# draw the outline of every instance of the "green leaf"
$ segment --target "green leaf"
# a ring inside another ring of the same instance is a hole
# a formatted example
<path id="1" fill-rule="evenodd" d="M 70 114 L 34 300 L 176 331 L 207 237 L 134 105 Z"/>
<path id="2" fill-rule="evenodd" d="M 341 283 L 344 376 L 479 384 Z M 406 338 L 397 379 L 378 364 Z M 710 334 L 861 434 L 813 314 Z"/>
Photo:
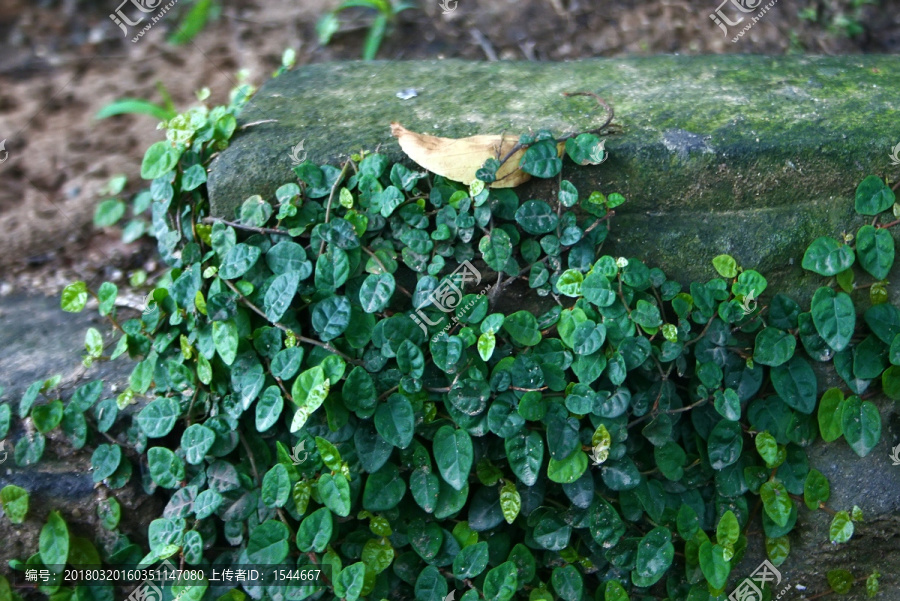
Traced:
<path id="1" fill-rule="evenodd" d="M 80 280 L 66 286 L 61 295 L 61 307 L 63 311 L 76 313 L 82 311 L 87 303 L 88 295 L 86 284 Z"/>
<path id="2" fill-rule="evenodd" d="M 877 406 L 869 401 L 862 401 L 858 396 L 852 396 L 843 403 L 841 414 L 841 423 L 844 437 L 855 453 L 861 457 L 865 457 L 879 442 L 881 435 L 881 418 Z"/>
<path id="3" fill-rule="evenodd" d="M 264 474 L 261 486 L 261 499 L 264 505 L 271 508 L 282 507 L 286 504 L 292 491 L 292 487 L 288 470 L 282 463 L 276 463 Z"/>
<path id="4" fill-rule="evenodd" d="M 266 292 L 264 299 L 264 309 L 266 314 L 266 318 L 272 323 L 279 322 L 289 307 L 296 293 L 300 278 L 300 274 L 294 270 L 277 276 L 272 282 Z"/>
<path id="5" fill-rule="evenodd" d="M 719 274 L 721 276 L 729 279 L 737 277 L 738 271 L 737 263 L 734 258 L 726 254 L 722 254 L 715 257 L 712 262 L 715 269 Z"/>
<path id="6" fill-rule="evenodd" d="M 796 346 L 796 339 L 791 334 L 774 327 L 768 327 L 762 329 L 757 335 L 754 349 L 753 360 L 759 364 L 776 367 L 785 363 L 793 356 Z"/>
<path id="7" fill-rule="evenodd" d="M 311 317 L 313 327 L 319 335 L 320 340 L 325 341 L 333 340 L 345 332 L 350 323 L 351 305 L 350 300 L 343 296 L 332 296 L 317 303 L 313 306 Z"/>
<path id="8" fill-rule="evenodd" d="M 739 423 L 721 419 L 715 426 L 710 433 L 707 443 L 709 461 L 712 468 L 716 470 L 720 470 L 734 463 L 739 459 L 743 446 L 742 430 Z"/>
<path id="9" fill-rule="evenodd" d="M 790 516 L 793 505 L 792 501 L 788 492 L 782 483 L 776 480 L 771 480 L 763 484 L 760 489 L 760 494 L 766 514 L 779 526 L 785 526 Z"/>
<path id="10" fill-rule="evenodd" d="M 489 548 L 487 542 L 479 542 L 462 548 L 453 561 L 453 575 L 458 579 L 473 578 L 481 574 L 487 566 L 489 555 Z"/>
<path id="11" fill-rule="evenodd" d="M 497 226 L 488 234 L 482 237 L 478 246 L 485 262 L 493 270 L 499 272 L 505 268 L 512 255 L 512 243 L 508 233 Z"/>
<path id="12" fill-rule="evenodd" d="M 322 366 L 318 365 L 303 372 L 295 379 L 291 389 L 291 398 L 298 408 L 292 420 L 290 431 L 295 432 L 301 429 L 309 418 L 323 403 L 330 389 L 330 381 L 326 378 Z"/>
<path id="13" fill-rule="evenodd" d="M 450 426 L 443 426 L 435 433 L 433 444 L 433 454 L 442 478 L 456 490 L 462 490 L 466 484 L 473 463 L 474 455 L 473 447 L 471 438 L 465 430 L 454 428 Z"/>
<path id="14" fill-rule="evenodd" d="M 819 471 L 815 469 L 810 469 L 804 484 L 804 501 L 806 505 L 810 510 L 814 510 L 818 509 L 820 504 L 826 503 L 830 496 L 830 485 L 828 479 Z"/>
<path id="15" fill-rule="evenodd" d="M 397 467 L 391 463 L 386 463 L 382 468 L 368 476 L 364 488 L 362 502 L 363 508 L 369 511 L 386 511 L 395 508 L 406 493 L 407 486 Z"/>
<path id="16" fill-rule="evenodd" d="M 124 216 L 126 209 L 125 203 L 117 199 L 108 199 L 99 203 L 95 209 L 93 220 L 94 226 L 98 228 L 104 228 L 113 226 Z"/>
<path id="17" fill-rule="evenodd" d="M 509 524 L 513 524 L 521 509 L 521 498 L 516 488 L 515 483 L 511 481 L 507 481 L 501 488 L 500 495 L 500 503 L 505 521 Z"/>
<path id="18" fill-rule="evenodd" d="M 642 300 L 638 300 L 635 309 L 631 314 L 631 319 L 637 324 L 645 329 L 656 328 L 663 324 L 659 309 L 655 304 Z"/>
<path id="19" fill-rule="evenodd" d="M 607 580 L 604 591 L 604 601 L 630 601 L 627 593 L 623 586 L 618 581 L 612 580 Z"/>
<path id="20" fill-rule="evenodd" d="M 725 559 L 726 550 L 723 546 L 709 542 L 711 541 L 704 541 L 699 548 L 699 562 L 702 573 L 712 588 L 718 590 L 723 589 L 726 583 L 731 570 L 731 565 L 729 560 Z"/>
<path id="21" fill-rule="evenodd" d="M 842 425 L 842 413 L 844 396 L 840 389 L 836 388 L 831 388 L 824 393 L 821 398 L 817 415 L 818 425 L 823 439 L 827 442 L 832 442 L 838 438 L 843 434 Z"/>
<path id="22" fill-rule="evenodd" d="M 717 544 L 721 545 L 727 549 L 731 549 L 737 542 L 740 535 L 740 526 L 734 513 L 729 509 L 721 517 L 717 526 L 716 535 L 716 540 Z"/>
<path id="23" fill-rule="evenodd" d="M 413 407 L 407 398 L 399 394 L 393 394 L 388 398 L 387 402 L 380 404 L 374 415 L 374 421 L 377 431 L 386 441 L 399 448 L 404 449 L 412 442 L 415 429 L 415 419 Z"/>
<path id="24" fill-rule="evenodd" d="M 59 574 L 63 571 L 69 554 L 70 540 L 70 534 L 66 523 L 58 511 L 53 510 L 49 512 L 46 524 L 42 527 L 39 538 L 39 546 L 40 558 L 45 567 L 55 574 Z"/>
<path id="25" fill-rule="evenodd" d="M 477 348 L 479 355 L 483 361 L 488 361 L 491 357 L 494 351 L 496 344 L 496 339 L 494 334 L 491 330 L 483 333 L 478 337 Z"/>
<path id="26" fill-rule="evenodd" d="M 854 532 L 854 525 L 847 511 L 838 511 L 833 517 L 829 532 L 830 541 L 833 543 L 844 543 L 850 540 Z"/>
<path id="27" fill-rule="evenodd" d="M 248 560 L 257 565 L 265 565 L 278 564 L 285 560 L 289 552 L 289 546 L 290 532 L 287 526 L 278 520 L 267 520 L 251 529 L 246 551 Z"/>
<path id="28" fill-rule="evenodd" d="M 394 550 L 387 538 L 369 539 L 364 546 L 362 551 L 361 558 L 368 570 L 376 574 L 378 574 L 386 570 L 393 562 L 395 554 Z"/>
<path id="29" fill-rule="evenodd" d="M 365 585 L 366 565 L 362 562 L 357 562 L 340 571 L 334 582 L 334 590 L 337 597 L 346 601 L 357 601 Z"/>
<path id="30" fill-rule="evenodd" d="M 99 502 L 97 506 L 97 514 L 100 520 L 102 527 L 106 530 L 113 530 L 117 528 L 121 517 L 121 507 L 115 497 L 108 497 Z M 2 497 L 2 491 L 0 491 L 0 497 Z"/>
<path id="31" fill-rule="evenodd" d="M 565 601 L 581 601 L 584 585 L 582 577 L 580 573 L 576 567 L 572 565 L 567 565 L 562 567 L 557 567 L 553 569 L 551 577 L 551 583 L 558 596 Z"/>
<path id="32" fill-rule="evenodd" d="M 583 473 L 587 470 L 589 461 L 587 456 L 580 448 L 561 460 L 557 460 L 551 457 L 547 470 L 548 477 L 551 481 L 564 484 L 572 483 L 579 479 Z"/>
<path id="33" fill-rule="evenodd" d="M 857 187 L 855 195 L 855 210 L 862 215 L 876 215 L 890 208 L 895 203 L 895 197 L 894 193 L 879 176 L 871 175 L 863 180 Z"/>
<path id="34" fill-rule="evenodd" d="M 416 580 L 414 589 L 416 601 L 444 600 L 447 596 L 448 586 L 447 581 L 441 574 L 437 567 L 433 566 L 427 566 L 421 571 Z"/>
<path id="35" fill-rule="evenodd" d="M 218 273 L 219 276 L 224 279 L 236 279 L 242 276 L 250 270 L 260 257 L 261 253 L 260 249 L 256 246 L 242 243 L 237 243 L 229 249 L 222 260 Z"/>
<path id="36" fill-rule="evenodd" d="M 632 581 L 636 586 L 643 587 L 651 586 L 661 579 L 672 563 L 674 556 L 674 547 L 671 541 L 671 532 L 666 528 L 658 526 L 645 535 L 638 544 L 634 570 L 632 574 Z"/>
<path id="37" fill-rule="evenodd" d="M 859 258 L 860 266 L 877 280 L 885 280 L 894 262 L 895 254 L 895 246 L 893 238 L 887 229 L 877 229 L 871 225 L 865 225 L 859 229 L 856 238 L 856 250 Z"/>
<path id="38" fill-rule="evenodd" d="M 777 442 L 774 437 L 768 431 L 764 431 L 757 434 L 754 441 L 757 451 L 766 464 L 768 468 L 773 469 L 779 466 L 784 461 L 784 456 L 780 454 Z"/>
<path id="39" fill-rule="evenodd" d="M 359 295 L 360 305 L 366 313 L 376 313 L 385 309 L 388 305 L 396 287 L 394 276 L 389 273 L 382 273 L 380 274 L 371 274 L 367 276 L 359 290 Z"/>
<path id="40" fill-rule="evenodd" d="M 558 220 L 557 215 L 550 206 L 545 202 L 537 200 L 529 200 L 521 205 L 517 210 L 515 214 L 516 221 L 528 234 L 544 234 L 555 230 L 557 226 Z"/>
<path id="41" fill-rule="evenodd" d="M 503 324 L 503 328 L 511 337 L 516 343 L 526 346 L 535 346 L 540 342 L 541 338 L 540 330 L 535 316 L 529 311 L 521 310 L 510 315 L 505 318 Z"/>
<path id="42" fill-rule="evenodd" d="M 776 391 L 783 401 L 789 406 L 804 414 L 810 414 L 814 411 L 817 397 L 817 386 L 816 375 L 809 363 L 799 356 L 793 356 L 788 362 L 772 369 L 771 374 L 772 383 Z"/>
<path id="43" fill-rule="evenodd" d="M 323 552 L 327 546 L 333 534 L 333 520 L 331 511 L 324 506 L 305 517 L 298 528 L 296 539 L 297 546 L 300 551 L 306 553 L 313 551 L 317 553 Z"/>
<path id="44" fill-rule="evenodd" d="M 115 473 L 121 463 L 122 457 L 122 451 L 120 446 L 115 444 L 100 444 L 95 450 L 91 459 L 91 467 L 93 471 L 93 481 L 97 483 L 102 481 Z"/>
<path id="45" fill-rule="evenodd" d="M 324 504 L 336 515 L 343 517 L 349 516 L 351 507 L 351 494 L 348 480 L 343 474 L 339 473 L 333 474 L 325 473 L 320 476 L 318 482 L 318 493 Z M 288 490 L 290 490 L 288 481 Z"/>
<path id="46" fill-rule="evenodd" d="M 152 447 L 147 452 L 147 457 L 150 476 L 160 487 L 173 489 L 178 487 L 181 481 L 185 479 L 185 469 L 182 460 L 170 450 L 164 447 Z"/>
<path id="47" fill-rule="evenodd" d="M 209 428 L 199 424 L 193 424 L 183 431 L 181 441 L 181 446 L 185 453 L 185 461 L 192 465 L 198 465 L 203 461 L 215 441 L 215 432 Z"/>
<path id="48" fill-rule="evenodd" d="M 604 147 L 605 141 L 600 139 L 597 135 L 588 133 L 582 133 L 573 138 L 567 139 L 565 143 L 565 150 L 569 157 L 578 165 L 596 165 L 605 161 L 608 155 Z"/>
<path id="49" fill-rule="evenodd" d="M 845 569 L 835 569 L 827 572 L 826 577 L 829 585 L 833 591 L 841 595 L 849 593 L 855 580 L 851 572 Z"/>
<path id="50" fill-rule="evenodd" d="M 854 331 L 856 323 L 856 315 L 852 300 L 845 292 L 836 293 L 833 289 L 826 287 L 820 287 L 813 296 L 811 303 L 811 312 L 814 324 L 820 336 L 834 351 L 839 352 L 843 350 L 848 346 Z"/>
<path id="51" fill-rule="evenodd" d="M 523 171 L 537 177 L 544 178 L 548 178 L 555 177 L 561 171 L 562 161 L 559 157 L 555 140 L 542 140 L 528 147 L 521 159 L 520 166 Z"/>
<path id="52" fill-rule="evenodd" d="M 265 432 L 274 425 L 280 417 L 283 410 L 284 401 L 280 390 L 275 384 L 265 389 L 256 401 L 255 416 L 255 424 L 258 432 Z"/>
<path id="53" fill-rule="evenodd" d="M 175 113 L 163 107 L 143 99 L 133 98 L 121 98 L 107 104 L 102 107 L 93 117 L 98 120 L 118 115 L 127 114 L 144 114 L 155 118 L 159 121 L 166 121 L 174 117 Z"/>
<path id="54" fill-rule="evenodd" d="M 7 518 L 14 524 L 23 524 L 28 512 L 30 496 L 26 489 L 11 484 L 4 486 L 0 493 L 0 503 Z"/>
<path id="55" fill-rule="evenodd" d="M 892 365 L 883 372 L 882 377 L 882 388 L 885 395 L 889 398 L 896 401 L 900 399 L 900 366 Z"/>
<path id="56" fill-rule="evenodd" d="M 31 413 L 32 421 L 39 432 L 46 433 L 52 430 L 58 426 L 62 420 L 64 411 L 63 405 L 60 400 L 55 400 L 47 404 L 34 407 Z"/>
<path id="57" fill-rule="evenodd" d="M 807 248 L 801 263 L 802 267 L 823 276 L 833 276 L 848 269 L 853 265 L 855 258 L 853 251 L 849 246 L 829 237 L 819 237 Z"/>
<path id="58" fill-rule="evenodd" d="M 141 176 L 143 179 L 152 180 L 167 174 L 174 169 L 177 164 L 182 152 L 179 148 L 173 147 L 171 143 L 167 141 L 159 141 L 150 146 L 145 153 L 142 161 L 141 170 Z"/>
<path id="59" fill-rule="evenodd" d="M 233 364 L 236 358 L 239 341 L 238 329 L 234 321 L 230 319 L 226 321 L 215 321 L 212 325 L 212 337 L 215 349 L 225 364 L 229 366 Z"/>
<path id="60" fill-rule="evenodd" d="M 572 183 L 567 180 L 562 180 L 560 183 L 560 187 L 558 193 L 558 199 L 561 204 L 566 207 L 572 207 L 578 202 L 578 193 L 576 188 Z"/>
<path id="61" fill-rule="evenodd" d="M 485 577 L 483 591 L 485 601 L 508 601 L 513 598 L 518 587 L 517 567 L 511 562 L 507 561 L 490 570 Z"/>
<path id="62" fill-rule="evenodd" d="M 150 438 L 159 438 L 165 436 L 171 431 L 180 415 L 180 406 L 177 400 L 167 397 L 160 397 L 149 404 L 137 415 L 137 422 L 143 432 Z"/>
<path id="63" fill-rule="evenodd" d="M 525 429 L 505 440 L 505 448 L 510 467 L 518 479 L 526 486 L 532 486 L 536 483 L 539 476 L 544 454 L 544 442 L 539 432 Z"/>

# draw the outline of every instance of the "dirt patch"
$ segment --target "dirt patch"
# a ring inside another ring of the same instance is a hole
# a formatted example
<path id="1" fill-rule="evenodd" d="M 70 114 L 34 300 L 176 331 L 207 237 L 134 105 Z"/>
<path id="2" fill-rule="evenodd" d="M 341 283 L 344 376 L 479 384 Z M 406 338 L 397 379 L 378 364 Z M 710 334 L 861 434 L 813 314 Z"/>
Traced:
<path id="1" fill-rule="evenodd" d="M 359 58 L 369 16 L 362 10 L 344 15 L 347 31 L 336 35 L 329 47 L 318 46 L 315 21 L 337 1 L 242 0 L 220 3 L 221 14 L 190 43 L 172 47 L 165 39 L 180 26 L 191 2 L 183 0 L 137 43 L 130 42 L 108 16 L 119 4 L 113 0 L 0 0 L 0 127 L 0 136 L 9 155 L 0 165 L 0 266 L 4 267 L 0 292 L 26 287 L 58 292 L 60 283 L 77 277 L 91 281 L 125 276 L 129 270 L 145 267 L 153 254 L 152 241 L 122 246 L 115 230 L 99 234 L 90 223 L 102 187 L 115 173 L 129 176 L 129 191 L 140 189 L 139 168 L 144 148 L 161 137 L 151 116 L 121 116 L 96 122 L 92 115 L 110 101 L 124 96 L 161 100 L 156 84 L 162 81 L 180 110 L 192 104 L 194 91 L 209 86 L 213 102 L 224 102 L 239 69 L 248 69 L 253 83 L 263 83 L 278 65 L 284 48 L 297 49 L 298 64 Z M 458 57 L 474 60 L 565 60 L 597 56 L 666 53 L 780 53 L 803 51 L 829 54 L 896 51 L 900 46 L 900 20 L 897 2 L 881 2 L 852 10 L 850 0 L 803 4 L 780 2 L 736 44 L 729 41 L 709 18 L 716 3 L 690 3 L 671 0 L 605 2 L 602 11 L 586 0 L 458 0 L 452 13 L 443 14 L 438 0 L 426 0 L 416 9 L 402 12 L 378 54 L 388 60 Z"/>

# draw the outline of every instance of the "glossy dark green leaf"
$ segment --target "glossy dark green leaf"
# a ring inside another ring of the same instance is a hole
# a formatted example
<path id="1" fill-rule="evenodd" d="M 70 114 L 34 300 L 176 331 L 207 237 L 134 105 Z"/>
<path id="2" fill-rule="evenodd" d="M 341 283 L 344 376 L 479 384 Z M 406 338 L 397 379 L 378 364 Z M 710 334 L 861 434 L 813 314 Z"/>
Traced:
<path id="1" fill-rule="evenodd" d="M 289 552 L 289 544 L 290 532 L 287 526 L 277 520 L 267 520 L 251 530 L 247 546 L 247 558 L 255 564 L 266 565 L 281 563 L 287 556 Z"/>
<path id="2" fill-rule="evenodd" d="M 489 555 L 487 542 L 480 542 L 475 544 L 464 547 L 457 556 L 453 559 L 453 575 L 458 579 L 473 578 L 481 574 L 487 566 Z"/>
<path id="3" fill-rule="evenodd" d="M 813 322 L 820 336 L 835 351 L 841 351 L 847 347 L 853 334 L 856 323 L 856 315 L 852 300 L 846 293 L 841 292 L 837 293 L 831 288 L 821 287 L 814 294 L 811 303 L 811 311 Z"/>
<path id="4" fill-rule="evenodd" d="M 296 292 L 300 280 L 299 273 L 295 271 L 291 271 L 283 274 L 278 275 L 269 287 L 264 298 L 264 308 L 267 319 L 272 322 L 278 322 L 286 312 Z"/>
<path id="5" fill-rule="evenodd" d="M 760 494 L 766 514 L 778 525 L 783 526 L 788 522 L 793 506 L 789 493 L 781 482 L 773 480 L 763 484 L 760 490 Z"/>
<path id="6" fill-rule="evenodd" d="M 534 486 L 539 476 L 544 454 L 544 446 L 543 439 L 538 432 L 531 430 L 524 430 L 505 440 L 505 448 L 510 467 L 514 473 L 525 486 Z"/>
<path id="7" fill-rule="evenodd" d="M 674 547 L 671 541 L 671 533 L 667 528 L 659 527 L 653 529 L 644 536 L 638 545 L 634 571 L 632 573 L 632 580 L 635 585 L 642 587 L 651 586 L 661 579 L 671 565 L 674 558 Z"/>
<path id="8" fill-rule="evenodd" d="M 368 476 L 363 492 L 362 503 L 363 507 L 370 511 L 386 511 L 395 508 L 405 494 L 407 487 L 405 480 L 401 475 L 397 466 L 391 463 L 386 463 L 380 470 Z"/>
<path id="9" fill-rule="evenodd" d="M 754 361 L 763 365 L 774 367 L 781 365 L 786 362 L 793 356 L 796 346 L 796 339 L 789 333 L 773 327 L 761 329 L 756 338 L 753 356 Z"/>
<path id="10" fill-rule="evenodd" d="M 221 278 L 228 279 L 235 279 L 242 276 L 254 265 L 261 255 L 261 250 L 257 247 L 242 243 L 237 243 L 225 255 L 219 268 L 218 274 Z"/>
<path id="11" fill-rule="evenodd" d="M 881 437 L 881 418 L 877 406 L 870 401 L 863 401 L 857 396 L 852 396 L 844 402 L 841 411 L 841 423 L 844 437 L 857 455 L 864 457 L 877 445 Z"/>
<path id="12" fill-rule="evenodd" d="M 553 569 L 551 576 L 551 583 L 556 594 L 565 601 L 580 601 L 583 592 L 584 584 L 581 574 L 576 567 L 570 564 L 562 567 L 557 567 Z"/>
<path id="13" fill-rule="evenodd" d="M 488 571 L 484 581 L 483 595 L 486 601 L 508 601 L 512 599 L 518 588 L 518 579 L 516 566 L 511 562 L 507 561 Z"/>
<path id="14" fill-rule="evenodd" d="M 895 254 L 895 246 L 893 238 L 887 229 L 877 229 L 871 225 L 865 225 L 859 229 L 856 238 L 856 247 L 860 265 L 864 269 L 877 280 L 882 280 L 886 278 L 894 262 Z"/>
<path id="15" fill-rule="evenodd" d="M 724 588 L 731 570 L 730 562 L 725 558 L 726 550 L 723 546 L 706 541 L 699 546 L 699 562 L 702 573 L 707 580 L 710 586 L 714 589 L 720 589 Z"/>
<path id="16" fill-rule="evenodd" d="M 789 361 L 771 370 L 772 383 L 779 396 L 791 407 L 805 414 L 811 414 L 815 408 L 817 393 L 817 386 L 816 375 L 809 363 L 799 356 L 793 356 Z"/>
<path id="17" fill-rule="evenodd" d="M 833 276 L 848 269 L 853 265 L 855 258 L 853 251 L 848 245 L 843 244 L 831 237 L 819 237 L 806 250 L 801 263 L 802 267 L 823 276 Z"/>
<path id="18" fill-rule="evenodd" d="M 710 464 L 713 469 L 720 470 L 734 463 L 739 459 L 743 446 L 742 428 L 738 423 L 726 420 L 721 420 L 715 426 L 710 433 L 707 443 L 708 455 Z"/>
<path id="19" fill-rule="evenodd" d="M 876 215 L 890 208 L 895 203 L 895 197 L 894 193 L 879 176 L 869 175 L 858 185 L 855 195 L 855 208 L 857 212 L 863 215 Z"/>
<path id="20" fill-rule="evenodd" d="M 503 328 L 515 342 L 525 346 L 535 346 L 541 341 L 541 335 L 537 321 L 534 315 L 530 312 L 524 310 L 513 313 L 505 318 L 503 324 Z"/>
<path id="21" fill-rule="evenodd" d="M 562 161 L 559 157 L 555 140 L 542 140 L 528 147 L 521 159 L 520 165 L 522 170 L 537 177 L 544 178 L 549 178 L 554 177 L 560 172 L 562 165 Z"/>
<path id="22" fill-rule="evenodd" d="M 464 487 L 472 467 L 474 456 L 472 441 L 468 433 L 464 430 L 443 425 L 437 432 L 434 437 L 433 449 L 434 457 L 443 479 L 455 489 L 460 490 Z"/>
<path id="23" fill-rule="evenodd" d="M 319 334 L 319 338 L 323 341 L 329 341 L 341 335 L 346 330 L 350 323 L 351 305 L 349 299 L 343 296 L 332 296 L 317 303 L 312 307 L 311 318 L 313 327 Z"/>
<path id="24" fill-rule="evenodd" d="M 374 421 L 378 433 L 387 441 L 393 445 L 402 449 L 407 447 L 411 443 L 415 428 L 415 418 L 413 409 L 408 399 L 400 394 L 392 394 L 385 403 L 380 404 L 375 412 Z"/>
<path id="25" fill-rule="evenodd" d="M 324 551 L 333 534 L 333 520 L 331 511 L 327 508 L 323 507 L 305 517 L 302 521 L 297 531 L 296 542 L 298 549 L 302 552 L 306 553 L 312 551 L 319 553 Z"/>
<path id="26" fill-rule="evenodd" d="M 521 205 L 516 212 L 515 217 L 516 221 L 527 233 L 535 235 L 548 233 L 556 229 L 558 219 L 554 210 L 545 202 L 538 200 L 529 200 Z"/>

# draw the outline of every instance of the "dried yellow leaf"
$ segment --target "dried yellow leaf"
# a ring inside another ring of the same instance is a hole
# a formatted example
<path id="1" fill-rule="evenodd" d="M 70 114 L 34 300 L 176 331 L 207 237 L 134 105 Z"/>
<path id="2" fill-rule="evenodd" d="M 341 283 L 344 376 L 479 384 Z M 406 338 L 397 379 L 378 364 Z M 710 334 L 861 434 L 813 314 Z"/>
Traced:
<path id="1" fill-rule="evenodd" d="M 479 135 L 456 139 L 439 137 L 413 132 L 395 122 L 391 124 L 391 134 L 397 138 L 401 148 L 412 160 L 425 169 L 454 181 L 468 184 L 476 179 L 476 173 L 489 158 L 500 160 L 507 156 L 516 145 L 519 136 L 507 135 Z M 493 188 L 506 188 L 518 186 L 532 177 L 518 167 L 526 148 L 521 148 L 511 155 L 498 169 L 495 181 L 488 185 Z M 565 147 L 561 142 L 558 146 L 561 153 Z"/>

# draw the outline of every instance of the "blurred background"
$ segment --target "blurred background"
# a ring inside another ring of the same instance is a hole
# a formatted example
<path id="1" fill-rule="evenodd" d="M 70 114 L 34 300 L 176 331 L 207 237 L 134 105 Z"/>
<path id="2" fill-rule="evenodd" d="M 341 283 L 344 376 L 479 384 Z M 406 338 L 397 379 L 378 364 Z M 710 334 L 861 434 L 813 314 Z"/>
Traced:
<path id="1" fill-rule="evenodd" d="M 0 297 L 23 291 L 55 294 L 70 280 L 125 280 L 138 269 L 152 274 L 161 268 L 154 260 L 155 244 L 145 236 L 125 244 L 120 223 L 104 227 L 94 218 L 97 205 L 108 198 L 124 198 L 141 187 L 138 173 L 145 148 L 163 136 L 156 129 L 158 116 L 126 114 L 97 119 L 97 113 L 123 97 L 142 99 L 181 111 L 196 101 L 195 91 L 210 88 L 210 105 L 226 102 L 228 93 L 242 75 L 255 86 L 264 83 L 280 65 L 285 48 L 295 50 L 297 66 L 316 62 L 358 60 L 367 54 L 381 60 L 460 58 L 479 60 L 565 61 L 593 57 L 679 53 L 827 54 L 896 53 L 900 50 L 900 2 L 884 0 L 778 0 L 765 18 L 735 42 L 710 19 L 719 1 L 463 0 L 365 0 L 370 6 L 339 10 L 340 0 L 177 0 L 169 11 L 140 39 L 125 35 L 109 15 L 119 9 L 135 15 L 131 2 L 155 9 L 172 2 L 155 0 L 41 0 L 0 0 L 0 289 Z"/>

